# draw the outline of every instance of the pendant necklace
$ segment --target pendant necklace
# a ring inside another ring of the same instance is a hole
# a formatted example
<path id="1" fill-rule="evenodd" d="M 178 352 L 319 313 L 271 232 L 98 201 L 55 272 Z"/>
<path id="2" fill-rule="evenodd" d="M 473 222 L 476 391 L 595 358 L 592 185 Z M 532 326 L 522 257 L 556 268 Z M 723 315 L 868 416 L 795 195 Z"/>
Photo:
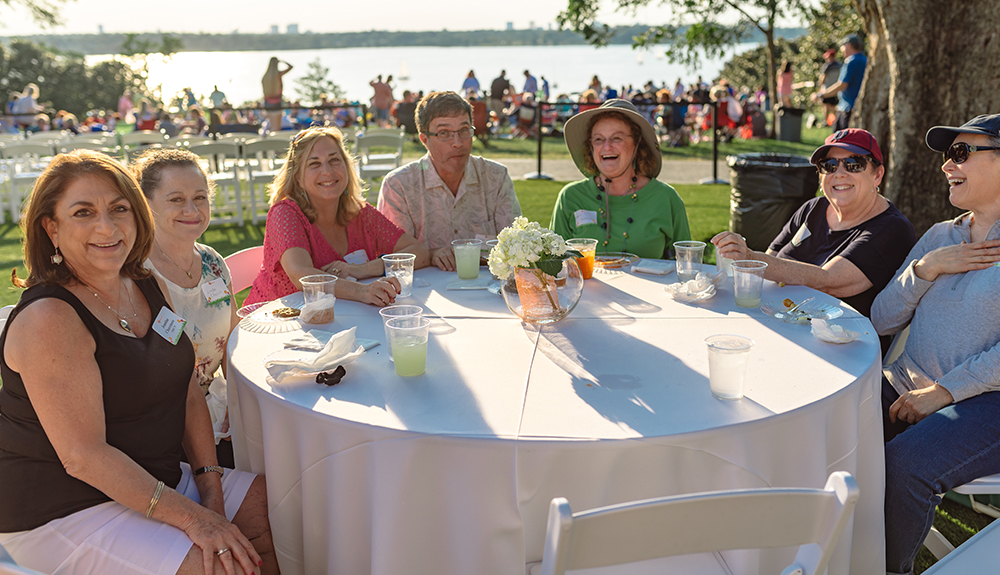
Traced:
<path id="1" fill-rule="evenodd" d="M 98 295 L 96 291 L 91 288 L 86 283 L 80 282 L 83 285 L 102 303 L 119 319 L 119 324 L 127 333 L 133 333 L 130 325 L 123 315 L 120 314 Z M 133 312 L 132 314 L 133 318 L 137 317 L 130 293 L 126 287 L 126 293 Z M 124 287 L 124 281 L 120 278 L 122 287 Z M 120 302 L 120 291 L 119 293 L 119 304 Z"/>
<path id="2" fill-rule="evenodd" d="M 186 274 L 189 279 L 193 279 L 193 275 L 191 273 L 180 266 L 166 254 L 157 243 L 156 246 L 160 253 L 165 258 L 176 267 Z"/>
<path id="3" fill-rule="evenodd" d="M 604 209 L 599 207 L 599 212 L 605 221 L 601 224 L 605 231 L 605 238 L 603 245 L 606 250 L 611 236 L 610 223 L 610 202 L 609 197 L 611 194 L 606 192 L 605 186 L 601 184 L 601 177 L 600 174 L 594 178 L 600 192 L 597 196 L 598 201 L 604 200 L 605 205 Z M 624 252 L 628 237 L 628 231 L 633 220 L 632 216 L 638 195 L 636 191 L 637 181 L 637 175 L 634 174 L 631 179 L 631 184 L 629 190 L 632 201 L 625 231 L 623 233 L 624 241 L 623 239 L 622 250 Z M 605 177 L 605 183 L 610 184 L 612 179 Z"/>

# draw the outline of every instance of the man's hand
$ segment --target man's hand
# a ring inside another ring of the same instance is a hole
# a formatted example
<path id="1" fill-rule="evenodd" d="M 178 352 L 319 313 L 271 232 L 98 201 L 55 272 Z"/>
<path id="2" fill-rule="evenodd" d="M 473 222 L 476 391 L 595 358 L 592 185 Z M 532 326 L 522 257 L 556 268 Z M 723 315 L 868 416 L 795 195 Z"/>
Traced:
<path id="1" fill-rule="evenodd" d="M 431 259 L 431 264 L 444 271 L 455 271 L 455 260 L 453 251 L 451 246 L 450 245 L 430 251 Z"/>
<path id="2" fill-rule="evenodd" d="M 954 400 L 950 392 L 938 384 L 932 386 L 910 391 L 900 396 L 890 407 L 889 411 L 890 421 L 894 423 L 899 420 L 914 424 L 931 414 L 946 406 L 951 404 Z"/>

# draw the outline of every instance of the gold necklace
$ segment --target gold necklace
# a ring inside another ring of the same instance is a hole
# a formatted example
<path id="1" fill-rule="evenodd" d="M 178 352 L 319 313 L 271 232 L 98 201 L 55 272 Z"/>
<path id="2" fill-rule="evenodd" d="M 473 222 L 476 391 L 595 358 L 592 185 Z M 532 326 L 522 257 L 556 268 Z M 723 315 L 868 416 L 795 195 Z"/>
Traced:
<path id="1" fill-rule="evenodd" d="M 83 282 L 79 282 L 84 286 L 119 319 L 119 324 L 127 333 L 133 333 L 130 325 L 123 315 L 119 313 L 104 300 L 87 284 Z M 133 318 L 137 317 L 134 305 L 130 294 L 126 287 L 126 293 L 133 312 Z M 123 279 L 120 278 L 121 286 L 125 287 Z M 119 292 L 119 304 L 120 302 L 120 290 Z"/>
<path id="2" fill-rule="evenodd" d="M 186 274 L 189 279 L 193 279 L 193 275 L 188 271 L 181 267 L 168 256 L 157 243 L 156 246 L 161 254 L 165 258 L 176 267 Z"/>

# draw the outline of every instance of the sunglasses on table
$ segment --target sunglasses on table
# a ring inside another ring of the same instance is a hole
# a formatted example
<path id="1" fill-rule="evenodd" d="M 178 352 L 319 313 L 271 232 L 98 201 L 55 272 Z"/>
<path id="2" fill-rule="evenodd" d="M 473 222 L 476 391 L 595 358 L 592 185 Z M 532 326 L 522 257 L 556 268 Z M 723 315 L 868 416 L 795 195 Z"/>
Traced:
<path id="1" fill-rule="evenodd" d="M 943 162 L 950 160 L 957 164 L 962 164 L 968 159 L 970 154 L 974 152 L 981 151 L 998 150 L 998 147 L 978 146 L 973 146 L 963 142 L 953 143 L 943 155 Z"/>
<path id="2" fill-rule="evenodd" d="M 849 156 L 851 157 L 837 159 L 835 158 L 827 158 L 818 162 L 816 165 L 819 172 L 823 174 L 832 174 L 836 172 L 841 163 L 848 173 L 861 173 L 867 168 L 869 161 L 868 157 L 862 156 Z"/>

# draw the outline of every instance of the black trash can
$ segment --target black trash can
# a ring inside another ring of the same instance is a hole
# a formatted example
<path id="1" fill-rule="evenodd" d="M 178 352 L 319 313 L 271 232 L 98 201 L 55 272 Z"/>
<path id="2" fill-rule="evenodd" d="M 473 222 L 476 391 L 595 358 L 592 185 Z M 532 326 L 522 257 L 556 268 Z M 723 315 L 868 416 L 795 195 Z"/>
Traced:
<path id="1" fill-rule="evenodd" d="M 818 173 L 807 157 L 764 153 L 731 156 L 727 159 L 731 172 L 731 199 L 730 230 L 745 237 L 748 246 L 755 251 L 764 251 L 797 209 L 808 200 L 816 195 L 819 185 Z"/>
<path id="2" fill-rule="evenodd" d="M 805 110 L 800 108 L 795 108 L 779 106 L 776 112 L 777 117 L 776 126 L 776 139 L 780 141 L 797 142 L 801 142 L 802 126 L 802 120 Z"/>

